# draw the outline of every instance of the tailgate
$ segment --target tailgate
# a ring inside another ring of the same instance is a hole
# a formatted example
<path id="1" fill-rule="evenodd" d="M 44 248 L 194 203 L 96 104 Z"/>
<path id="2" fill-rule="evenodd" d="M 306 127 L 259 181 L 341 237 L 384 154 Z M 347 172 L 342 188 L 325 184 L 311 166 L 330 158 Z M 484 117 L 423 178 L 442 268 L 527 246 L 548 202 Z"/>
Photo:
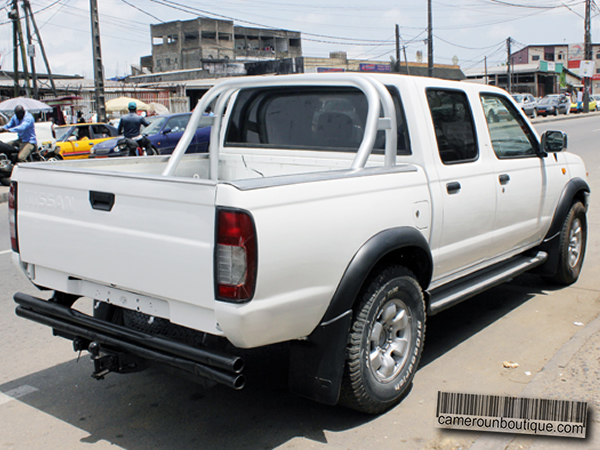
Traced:
<path id="1" fill-rule="evenodd" d="M 212 311 L 214 299 L 213 278 L 213 250 L 215 215 L 215 183 L 201 180 L 149 177 L 109 172 L 61 170 L 38 166 L 20 167 L 17 173 L 18 193 L 18 213 L 17 222 L 21 261 L 34 265 L 35 283 L 59 290 L 68 280 L 83 283 L 90 281 L 106 286 L 165 300 L 169 307 L 169 316 L 178 315 L 177 323 L 187 322 L 181 319 L 199 308 Z"/>

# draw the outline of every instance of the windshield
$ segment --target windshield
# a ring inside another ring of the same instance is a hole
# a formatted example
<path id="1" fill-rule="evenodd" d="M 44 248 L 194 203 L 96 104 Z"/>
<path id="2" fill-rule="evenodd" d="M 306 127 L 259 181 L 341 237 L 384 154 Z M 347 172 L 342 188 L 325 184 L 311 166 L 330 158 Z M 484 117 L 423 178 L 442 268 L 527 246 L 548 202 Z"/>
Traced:
<path id="1" fill-rule="evenodd" d="M 150 122 L 152 122 L 148 126 L 142 129 L 142 132 L 147 135 L 151 135 L 156 134 L 159 132 L 166 120 L 166 118 L 164 117 L 160 117 L 156 116 L 154 117 L 150 117 L 146 119 Z"/>
<path id="2" fill-rule="evenodd" d="M 523 96 L 521 95 L 513 95 L 514 100 L 518 103 L 522 103 L 523 101 Z"/>
<path id="3" fill-rule="evenodd" d="M 542 104 L 549 104 L 556 103 L 558 99 L 558 97 L 554 97 L 546 96 L 548 97 L 544 97 L 540 102 Z"/>
<path id="4" fill-rule="evenodd" d="M 65 140 L 71 135 L 73 130 L 76 127 L 70 126 L 65 126 L 63 127 L 59 127 L 55 128 L 56 137 L 56 141 L 61 142 Z"/>

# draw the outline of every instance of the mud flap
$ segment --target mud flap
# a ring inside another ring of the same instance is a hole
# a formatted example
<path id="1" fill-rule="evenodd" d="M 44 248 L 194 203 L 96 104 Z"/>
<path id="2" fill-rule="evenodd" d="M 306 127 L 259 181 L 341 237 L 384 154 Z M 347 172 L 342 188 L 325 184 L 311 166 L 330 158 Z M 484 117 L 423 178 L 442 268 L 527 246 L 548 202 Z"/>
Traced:
<path id="1" fill-rule="evenodd" d="M 325 404 L 334 405 L 338 402 L 346 352 L 347 341 L 353 312 L 349 310 L 331 321 L 319 325 L 307 339 L 293 342 L 290 351 L 289 385 L 292 392 L 303 397 Z"/>

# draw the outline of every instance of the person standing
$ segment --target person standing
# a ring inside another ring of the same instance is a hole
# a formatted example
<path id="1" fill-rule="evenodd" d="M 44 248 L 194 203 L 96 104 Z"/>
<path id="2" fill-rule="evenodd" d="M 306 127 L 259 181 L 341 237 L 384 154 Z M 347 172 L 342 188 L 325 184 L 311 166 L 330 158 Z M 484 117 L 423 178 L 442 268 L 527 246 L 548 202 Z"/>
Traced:
<path id="1" fill-rule="evenodd" d="M 19 162 L 25 162 L 31 153 L 37 146 L 37 140 L 35 132 L 35 121 L 32 115 L 28 112 L 26 112 L 23 106 L 17 105 L 14 110 L 14 114 L 8 124 L 0 128 L 0 132 L 16 132 L 18 136 L 18 139 L 10 142 L 9 144 L 19 146 L 19 151 L 18 158 Z"/>

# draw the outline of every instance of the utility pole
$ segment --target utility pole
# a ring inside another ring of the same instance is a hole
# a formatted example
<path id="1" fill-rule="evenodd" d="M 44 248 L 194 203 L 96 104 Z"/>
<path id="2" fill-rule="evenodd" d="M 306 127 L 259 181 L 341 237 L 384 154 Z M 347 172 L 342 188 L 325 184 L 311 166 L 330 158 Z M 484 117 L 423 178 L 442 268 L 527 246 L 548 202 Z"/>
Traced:
<path id="1" fill-rule="evenodd" d="M 42 38 L 36 23 L 35 18 L 31 10 L 29 0 L 23 0 L 23 5 L 27 14 L 28 11 L 35 33 L 37 37 L 40 48 L 42 55 L 46 68 L 51 85 L 54 97 L 56 97 L 57 93 L 51 70 L 45 50 L 43 43 Z"/>
<path id="2" fill-rule="evenodd" d="M 511 83 L 512 81 L 511 60 L 511 40 L 510 36 L 507 40 L 507 90 L 510 94 L 511 93 L 512 87 Z"/>
<path id="3" fill-rule="evenodd" d="M 433 77 L 434 62 L 433 51 L 433 31 L 432 8 L 432 1 L 428 0 L 427 7 L 428 5 L 428 76 Z"/>
<path id="4" fill-rule="evenodd" d="M 99 22 L 98 13 L 97 0 L 90 0 L 91 27 L 92 33 L 93 58 L 94 66 L 95 94 L 95 98 L 97 114 L 97 122 L 106 122 L 106 114 L 103 70 L 100 41 Z"/>
<path id="5" fill-rule="evenodd" d="M 14 9 L 9 12 L 8 16 L 13 22 L 13 67 L 14 89 L 14 97 L 18 97 L 20 93 L 19 76 L 18 53 L 18 39 L 17 28 L 14 22 L 18 19 L 18 13 Z"/>
<path id="6" fill-rule="evenodd" d="M 32 42 L 32 39 L 30 27 L 30 16 L 32 16 L 31 11 L 27 9 L 25 1 L 23 1 L 23 7 L 25 18 L 26 29 L 28 46 L 27 47 L 27 52 L 30 59 L 30 64 L 32 73 L 33 91 L 33 99 L 39 99 L 39 96 L 37 82 L 37 74 L 35 64 L 35 47 Z"/>
<path id="7" fill-rule="evenodd" d="M 486 55 L 484 58 L 485 76 L 485 84 L 489 84 L 488 74 L 487 57 Z"/>
<path id="8" fill-rule="evenodd" d="M 396 55 L 396 63 L 394 68 L 394 72 L 399 72 L 400 70 L 400 37 L 399 26 L 397 23 L 395 27 L 396 49 L 395 47 Z"/>
<path id="9" fill-rule="evenodd" d="M 591 0 L 586 0 L 585 8 L 584 43 L 585 61 L 592 61 L 591 29 L 591 16 L 590 12 L 591 6 Z M 584 77 L 584 84 L 583 107 L 583 112 L 588 114 L 589 110 L 589 101 L 590 79 L 589 77 Z"/>
<path id="10" fill-rule="evenodd" d="M 13 8 L 10 13 L 10 17 L 13 22 L 13 36 L 18 36 L 19 46 L 21 53 L 22 64 L 23 70 L 23 74 L 25 81 L 25 85 L 28 98 L 31 96 L 29 81 L 28 67 L 27 62 L 25 50 L 25 46 L 20 21 L 18 6 L 18 0 L 13 0 Z M 18 81 L 18 62 L 14 70 L 17 74 L 16 78 Z M 15 51 L 18 51 L 17 47 L 15 45 Z M 13 61 L 17 61 L 16 57 Z"/>

